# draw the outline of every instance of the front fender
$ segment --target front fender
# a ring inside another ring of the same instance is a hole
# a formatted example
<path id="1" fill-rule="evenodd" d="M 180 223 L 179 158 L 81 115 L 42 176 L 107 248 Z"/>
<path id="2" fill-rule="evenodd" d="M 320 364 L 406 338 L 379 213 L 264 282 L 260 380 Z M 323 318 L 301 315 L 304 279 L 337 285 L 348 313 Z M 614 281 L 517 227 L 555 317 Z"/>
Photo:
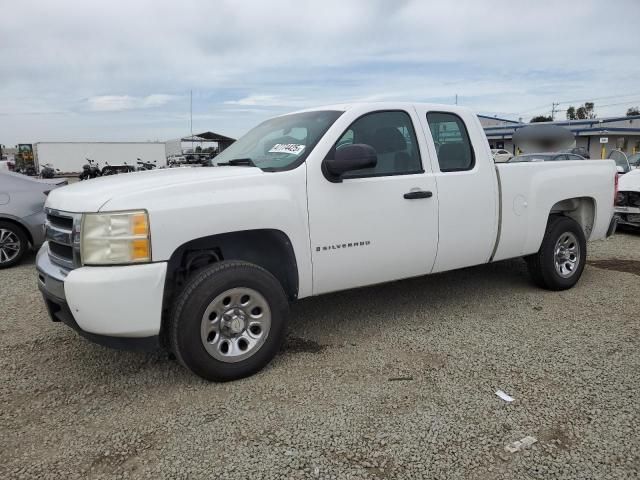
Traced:
<path id="1" fill-rule="evenodd" d="M 141 208 L 149 212 L 153 261 L 168 261 L 177 249 L 195 239 L 235 232 L 254 230 L 277 230 L 282 232 L 290 239 L 297 263 L 299 284 L 298 297 L 309 296 L 312 291 L 312 278 L 306 193 L 306 165 L 304 164 L 293 170 L 269 173 L 262 175 L 215 179 L 210 181 L 196 184 L 175 184 L 150 192 L 145 192 L 111 200 L 102 207 L 100 211 L 111 211 Z"/>

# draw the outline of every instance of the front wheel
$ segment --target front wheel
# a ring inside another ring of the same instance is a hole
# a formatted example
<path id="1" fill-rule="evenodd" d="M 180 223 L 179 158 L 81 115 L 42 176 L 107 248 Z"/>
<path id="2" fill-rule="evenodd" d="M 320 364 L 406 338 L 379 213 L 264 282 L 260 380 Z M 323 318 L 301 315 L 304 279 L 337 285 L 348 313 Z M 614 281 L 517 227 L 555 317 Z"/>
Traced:
<path id="1" fill-rule="evenodd" d="M 170 348 L 182 364 L 204 379 L 216 381 L 229 381 L 252 375 L 268 364 L 277 352 L 286 334 L 289 309 L 287 298 L 278 280 L 270 273 L 257 265 L 238 261 L 223 261 L 206 268 L 190 280 L 176 299 L 168 330 Z"/>
<path id="2" fill-rule="evenodd" d="M 585 235 L 580 225 L 573 219 L 563 216 L 550 217 L 540 249 L 537 253 L 526 257 L 527 264 L 532 278 L 537 285 L 548 290 L 564 290 L 573 287 L 578 281 L 583 271 L 586 261 L 587 248 Z"/>

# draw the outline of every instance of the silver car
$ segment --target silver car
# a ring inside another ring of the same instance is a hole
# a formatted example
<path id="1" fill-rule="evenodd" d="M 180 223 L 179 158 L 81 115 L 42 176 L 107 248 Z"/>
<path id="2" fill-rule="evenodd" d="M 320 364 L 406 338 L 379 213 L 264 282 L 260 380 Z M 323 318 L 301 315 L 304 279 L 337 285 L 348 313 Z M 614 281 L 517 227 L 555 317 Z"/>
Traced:
<path id="1" fill-rule="evenodd" d="M 0 172 L 0 269 L 7 268 L 18 263 L 30 247 L 37 250 L 44 241 L 44 227 L 45 216 L 43 207 L 48 191 L 68 183 L 63 179 L 36 179 L 15 173 L 7 172 Z"/>
<path id="2" fill-rule="evenodd" d="M 585 158 L 579 155 L 570 153 L 558 152 L 545 152 L 539 153 L 523 154 L 516 156 L 507 161 L 510 163 L 537 162 L 550 161 L 582 160 L 585 160 Z"/>

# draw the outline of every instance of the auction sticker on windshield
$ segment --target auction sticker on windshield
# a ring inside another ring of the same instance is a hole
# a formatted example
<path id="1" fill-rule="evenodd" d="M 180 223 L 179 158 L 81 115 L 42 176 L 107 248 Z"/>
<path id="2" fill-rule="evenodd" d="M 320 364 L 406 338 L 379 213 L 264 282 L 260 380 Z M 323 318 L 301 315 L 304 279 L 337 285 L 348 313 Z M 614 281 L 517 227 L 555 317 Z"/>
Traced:
<path id="1" fill-rule="evenodd" d="M 305 145 L 295 144 L 275 144 L 267 153 L 286 153 L 295 155 L 299 155 L 305 148 Z"/>

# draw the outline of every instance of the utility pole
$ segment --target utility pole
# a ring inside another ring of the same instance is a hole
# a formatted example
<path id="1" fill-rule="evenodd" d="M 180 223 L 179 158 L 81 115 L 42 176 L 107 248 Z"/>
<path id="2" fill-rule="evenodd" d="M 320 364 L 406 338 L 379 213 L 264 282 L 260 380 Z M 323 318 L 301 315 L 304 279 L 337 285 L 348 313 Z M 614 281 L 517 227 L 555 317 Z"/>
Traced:
<path id="1" fill-rule="evenodd" d="M 551 120 L 554 121 L 555 119 L 555 112 L 556 108 L 561 104 L 558 103 L 552 103 L 551 116 Z"/>
<path id="2" fill-rule="evenodd" d="M 455 97 L 455 105 L 458 105 L 458 95 L 456 92 Z"/>
<path id="3" fill-rule="evenodd" d="M 192 103 L 192 90 L 190 90 L 190 133 L 192 141 L 192 153 L 193 151 L 193 144 L 194 140 L 193 135 L 193 119 L 192 112 L 193 114 Z"/>

